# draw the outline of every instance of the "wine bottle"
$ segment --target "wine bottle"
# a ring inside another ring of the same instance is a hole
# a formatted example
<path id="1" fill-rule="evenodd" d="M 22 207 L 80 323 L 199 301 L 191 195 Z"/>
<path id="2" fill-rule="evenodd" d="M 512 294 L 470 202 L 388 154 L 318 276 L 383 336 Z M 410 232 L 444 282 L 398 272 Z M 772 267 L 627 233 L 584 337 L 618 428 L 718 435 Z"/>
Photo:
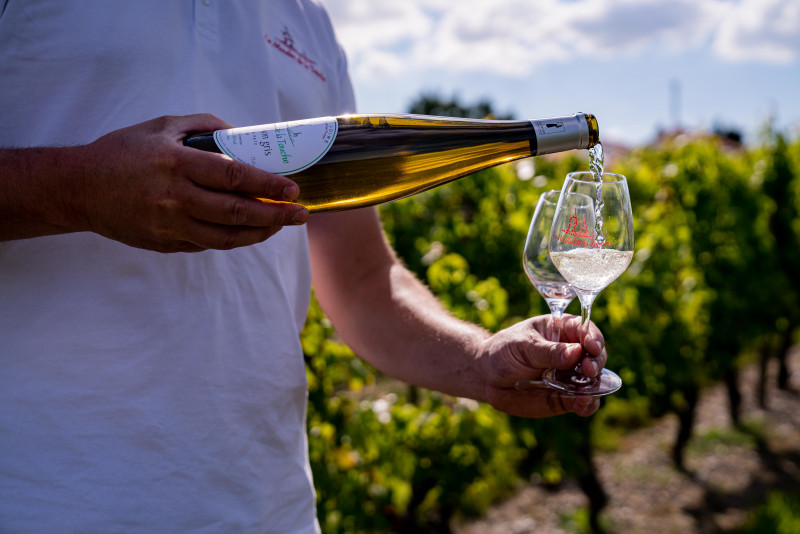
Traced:
<path id="1" fill-rule="evenodd" d="M 591 147 L 600 141 L 597 120 L 593 115 L 580 113 L 571 116 L 520 121 L 453 118 L 403 114 L 388 115 L 366 114 L 320 118 L 223 130 L 189 137 L 183 141 L 187 146 L 207 151 L 223 153 L 236 160 L 276 174 L 289 175 L 300 187 L 300 195 L 296 202 L 304 205 L 312 212 L 334 211 L 374 205 L 416 194 L 486 168 L 525 157 Z"/>

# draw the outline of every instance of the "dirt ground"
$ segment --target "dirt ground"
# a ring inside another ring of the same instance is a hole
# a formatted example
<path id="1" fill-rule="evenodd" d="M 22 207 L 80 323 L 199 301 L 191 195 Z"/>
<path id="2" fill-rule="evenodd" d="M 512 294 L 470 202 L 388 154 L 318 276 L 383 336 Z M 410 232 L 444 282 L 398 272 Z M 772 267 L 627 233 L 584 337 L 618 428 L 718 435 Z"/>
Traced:
<path id="1" fill-rule="evenodd" d="M 768 390 L 766 410 L 758 408 L 756 395 L 758 368 L 748 368 L 741 375 L 742 421 L 752 432 L 736 431 L 729 418 L 726 390 L 721 385 L 705 391 L 701 399 L 693 437 L 686 450 L 686 472 L 677 471 L 671 460 L 670 453 L 677 427 L 677 419 L 668 416 L 649 427 L 627 435 L 618 451 L 598 454 L 596 460 L 600 478 L 610 499 L 603 513 L 602 522 L 608 533 L 643 534 L 713 534 L 729 532 L 742 525 L 751 510 L 764 502 L 771 491 L 800 490 L 800 394 L 800 350 L 796 349 L 790 355 L 791 391 L 780 391 L 773 387 Z M 570 521 L 588 502 L 576 484 L 567 483 L 554 492 L 536 484 L 527 485 L 513 497 L 491 510 L 484 519 L 453 528 L 456 534 L 524 534 L 528 533 L 573 534 L 578 531 Z M 773 361 L 769 369 L 771 378 L 777 372 Z"/>

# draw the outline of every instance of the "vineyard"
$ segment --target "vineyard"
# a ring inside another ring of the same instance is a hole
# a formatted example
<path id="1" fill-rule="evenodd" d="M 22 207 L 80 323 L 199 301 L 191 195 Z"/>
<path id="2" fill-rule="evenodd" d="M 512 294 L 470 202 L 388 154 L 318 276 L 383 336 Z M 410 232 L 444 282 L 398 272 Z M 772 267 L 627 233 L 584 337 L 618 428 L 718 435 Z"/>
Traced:
<path id="1" fill-rule="evenodd" d="M 695 431 L 698 400 L 707 389 L 723 387 L 731 420 L 741 424 L 740 371 L 746 367 L 766 370 L 768 364 L 777 366 L 776 387 L 787 389 L 791 369 L 786 362 L 800 318 L 800 140 L 766 128 L 758 145 L 745 148 L 716 136 L 675 136 L 613 158 L 606 169 L 628 176 L 635 221 L 636 251 L 628 271 L 599 295 L 591 316 L 605 334 L 609 367 L 620 374 L 625 384 L 589 419 L 569 415 L 537 421 L 510 417 L 473 401 L 449 397 L 393 381 L 377 373 L 343 345 L 317 305 L 313 304 L 302 338 L 310 389 L 308 421 L 310 455 L 318 496 L 318 514 L 324 533 L 450 532 L 454 521 L 477 517 L 533 479 L 550 489 L 571 481 L 588 497 L 584 531 L 602 532 L 607 493 L 593 456 L 619 447 L 619 436 L 648 427 L 668 414 L 676 419 L 669 458 L 678 469 L 686 469 L 686 448 Z M 537 198 L 544 190 L 559 189 L 567 172 L 587 169 L 586 155 L 576 152 L 557 158 L 543 157 L 495 168 L 381 208 L 387 235 L 404 261 L 457 316 L 496 331 L 531 315 L 547 313 L 546 305 L 531 286 L 521 267 L 522 247 Z M 781 496 L 784 507 L 776 512 L 798 519 L 798 494 Z M 768 374 L 762 372 L 758 388 L 763 393 Z M 576 301 L 567 312 L 579 313 Z"/>

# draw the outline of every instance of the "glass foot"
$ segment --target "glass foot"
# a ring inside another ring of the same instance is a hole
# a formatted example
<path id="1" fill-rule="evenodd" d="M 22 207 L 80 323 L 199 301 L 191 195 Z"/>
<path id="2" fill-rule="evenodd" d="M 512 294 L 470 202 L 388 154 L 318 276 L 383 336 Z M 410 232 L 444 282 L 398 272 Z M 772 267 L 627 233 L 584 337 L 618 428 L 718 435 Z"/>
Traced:
<path id="1" fill-rule="evenodd" d="M 600 376 L 592 379 L 584 376 L 578 371 L 574 369 L 568 370 L 547 369 L 542 376 L 542 381 L 550 387 L 565 393 L 578 395 L 599 396 L 610 394 L 620 389 L 622 382 L 621 378 L 615 373 L 607 369 L 603 369 Z"/>

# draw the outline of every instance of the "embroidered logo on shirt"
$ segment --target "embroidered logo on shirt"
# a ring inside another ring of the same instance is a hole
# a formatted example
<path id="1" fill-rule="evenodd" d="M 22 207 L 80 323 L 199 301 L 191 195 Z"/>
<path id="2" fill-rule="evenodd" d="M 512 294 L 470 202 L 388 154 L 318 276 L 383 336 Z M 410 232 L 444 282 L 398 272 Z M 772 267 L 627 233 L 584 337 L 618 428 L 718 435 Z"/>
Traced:
<path id="1" fill-rule="evenodd" d="M 326 78 L 317 68 L 317 63 L 304 53 L 297 50 L 294 45 L 294 40 L 290 33 L 288 28 L 284 27 L 280 38 L 271 38 L 268 34 L 264 34 L 264 38 L 268 44 L 286 56 L 295 61 L 302 67 L 309 71 L 323 82 L 326 82 Z"/>

